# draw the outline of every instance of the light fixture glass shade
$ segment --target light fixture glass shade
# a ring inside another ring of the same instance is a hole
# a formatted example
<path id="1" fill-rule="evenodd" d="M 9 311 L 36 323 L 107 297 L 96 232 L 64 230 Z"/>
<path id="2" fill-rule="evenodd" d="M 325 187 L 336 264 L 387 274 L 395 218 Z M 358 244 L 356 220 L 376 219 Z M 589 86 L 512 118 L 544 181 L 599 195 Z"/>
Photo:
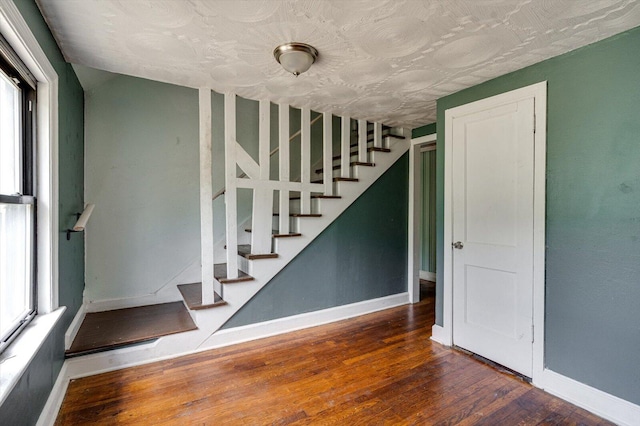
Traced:
<path id="1" fill-rule="evenodd" d="M 282 65 L 285 70 L 297 76 L 302 73 L 306 72 L 315 61 L 318 55 L 318 51 L 312 46 L 302 43 L 289 43 L 278 46 L 274 51 L 274 56 L 278 62 Z"/>

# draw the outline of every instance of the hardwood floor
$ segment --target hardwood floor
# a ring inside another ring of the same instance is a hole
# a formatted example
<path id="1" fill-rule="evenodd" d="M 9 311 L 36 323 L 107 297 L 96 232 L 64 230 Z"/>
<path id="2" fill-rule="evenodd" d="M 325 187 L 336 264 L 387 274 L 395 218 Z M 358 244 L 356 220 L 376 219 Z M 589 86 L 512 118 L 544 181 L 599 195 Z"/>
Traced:
<path id="1" fill-rule="evenodd" d="M 429 339 L 434 317 L 433 296 L 417 304 L 400 307 L 336 323 L 242 344 L 71 381 L 57 420 L 56 425 L 115 424 L 144 425 L 225 425 L 305 424 L 366 425 L 374 424 L 465 425 L 591 425 L 610 424 L 587 412 L 537 389 L 515 377 L 500 372 L 460 352 L 443 347 Z"/>

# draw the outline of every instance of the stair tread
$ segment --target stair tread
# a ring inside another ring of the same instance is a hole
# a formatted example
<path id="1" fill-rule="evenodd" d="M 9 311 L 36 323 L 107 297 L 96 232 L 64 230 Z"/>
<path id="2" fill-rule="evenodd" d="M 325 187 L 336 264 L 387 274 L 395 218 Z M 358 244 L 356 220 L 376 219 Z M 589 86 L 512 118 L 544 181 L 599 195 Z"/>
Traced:
<path id="1" fill-rule="evenodd" d="M 297 213 L 290 213 L 289 216 L 292 217 L 321 217 L 322 215 L 318 213 L 305 214 Z M 273 213 L 273 216 L 279 217 L 280 216 L 279 213 Z"/>
<path id="2" fill-rule="evenodd" d="M 272 237 L 275 238 L 297 237 L 302 235 L 301 233 L 291 232 L 287 234 L 282 234 L 277 230 L 272 230 Z M 244 231 L 251 233 L 253 229 L 249 228 L 248 228 Z"/>
<path id="3" fill-rule="evenodd" d="M 367 149 L 367 152 L 391 152 L 390 148 L 385 148 L 369 146 Z M 358 150 L 351 150 L 349 154 L 349 157 L 354 157 L 352 156 L 358 155 Z M 336 155 L 332 157 L 332 160 L 337 160 L 341 159 L 341 153 L 340 155 Z"/>
<path id="4" fill-rule="evenodd" d="M 318 194 L 316 195 L 311 195 L 312 200 L 313 199 L 341 199 L 342 197 L 338 195 L 328 195 Z M 294 196 L 290 197 L 290 200 L 299 200 L 302 198 L 299 196 Z"/>
<path id="5" fill-rule="evenodd" d="M 225 262 L 220 264 L 214 264 L 214 278 L 223 284 L 228 284 L 232 283 L 249 281 L 254 280 L 254 278 L 242 271 L 238 270 L 238 278 L 227 278 L 227 265 Z"/>
<path id="6" fill-rule="evenodd" d="M 243 244 L 238 246 L 238 254 L 243 257 L 249 260 L 276 258 L 278 257 L 278 254 L 276 253 L 256 254 L 252 253 L 250 244 Z"/>
<path id="7" fill-rule="evenodd" d="M 210 304 L 202 304 L 202 283 L 198 282 L 199 283 L 182 284 L 177 286 L 183 298 L 185 303 L 190 310 L 201 310 L 221 306 L 227 304 L 220 295 L 214 292 L 214 302 Z"/>
<path id="8" fill-rule="evenodd" d="M 359 182 L 359 179 L 357 178 L 345 177 L 334 177 L 333 180 L 333 182 Z M 323 183 L 323 180 L 315 180 L 310 183 Z"/>
<path id="9" fill-rule="evenodd" d="M 350 163 L 350 167 L 357 166 L 361 166 L 374 167 L 376 163 L 369 162 L 365 162 L 353 161 L 351 162 Z M 331 168 L 334 170 L 338 170 L 341 169 L 341 165 L 335 165 Z M 324 169 L 325 168 L 318 168 L 320 169 L 316 169 L 316 173 L 319 174 L 323 173 Z"/>
<path id="10" fill-rule="evenodd" d="M 113 310 L 101 312 L 87 313 L 70 348 L 64 353 L 68 357 L 77 356 L 100 352 L 153 341 L 160 337 L 168 335 L 198 329 L 182 302 L 174 302 Z"/>

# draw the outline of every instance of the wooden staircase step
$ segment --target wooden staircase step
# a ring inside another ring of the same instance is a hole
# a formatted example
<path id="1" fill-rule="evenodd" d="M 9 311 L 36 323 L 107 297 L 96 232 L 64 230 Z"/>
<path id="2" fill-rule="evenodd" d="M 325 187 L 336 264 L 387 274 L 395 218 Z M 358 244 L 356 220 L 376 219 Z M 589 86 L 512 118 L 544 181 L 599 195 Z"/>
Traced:
<path id="1" fill-rule="evenodd" d="M 327 195 L 319 194 L 313 195 L 312 193 L 311 198 L 314 199 L 341 199 L 342 197 L 338 195 Z M 290 200 L 299 200 L 302 198 L 299 196 L 294 196 L 290 197 Z"/>
<path id="2" fill-rule="evenodd" d="M 239 255 L 249 260 L 267 259 L 279 257 L 277 253 L 255 254 L 251 252 L 251 244 L 245 244 L 243 245 L 238 245 L 238 255 Z"/>
<path id="3" fill-rule="evenodd" d="M 334 177 L 333 180 L 333 182 L 359 182 L 358 178 L 342 177 Z M 323 180 L 315 180 L 310 183 L 323 183 Z"/>
<path id="4" fill-rule="evenodd" d="M 287 234 L 280 234 L 278 230 L 272 230 L 272 237 L 275 238 L 298 237 L 303 235 L 300 233 L 291 232 Z M 252 228 L 249 228 L 245 229 L 245 232 L 251 233 L 252 232 Z"/>
<path id="5" fill-rule="evenodd" d="M 350 167 L 357 166 L 361 166 L 374 167 L 376 163 L 369 162 L 365 162 L 353 161 L 351 162 L 350 163 Z M 315 173 L 319 174 L 323 173 L 324 168 L 322 168 L 316 169 Z M 339 170 L 341 167 L 341 165 L 334 165 L 332 169 L 335 170 Z"/>
<path id="6" fill-rule="evenodd" d="M 221 296 L 214 292 L 214 302 L 210 304 L 202 304 L 202 283 L 198 282 L 199 283 L 182 284 L 177 286 L 188 308 L 192 310 L 200 310 L 225 305 L 226 303 Z"/>
<path id="7" fill-rule="evenodd" d="M 392 151 L 389 148 L 385 148 L 369 146 L 367 149 L 367 152 L 385 152 L 387 153 Z M 351 150 L 349 156 L 351 157 L 358 154 L 358 150 Z M 341 159 L 341 155 L 334 155 L 331 160 L 337 160 Z"/>
<path id="8" fill-rule="evenodd" d="M 91 313 L 87 313 L 70 348 L 65 353 L 66 358 L 105 351 L 153 341 L 160 337 L 168 335 L 198 329 L 182 302 L 175 302 Z"/>
<path id="9" fill-rule="evenodd" d="M 322 215 L 318 213 L 305 214 L 299 213 L 292 213 L 288 216 L 293 217 L 322 217 Z M 278 217 L 279 217 L 279 213 L 273 213 L 273 216 Z"/>
<path id="10" fill-rule="evenodd" d="M 227 278 L 227 263 L 222 263 L 220 264 L 214 264 L 214 276 L 216 280 L 223 284 L 227 284 L 240 282 L 244 282 L 254 280 L 254 278 L 242 271 L 238 270 L 238 278 Z"/>
<path id="11" fill-rule="evenodd" d="M 374 147 L 370 147 L 366 150 L 369 152 L 383 152 L 387 153 L 391 152 L 391 149 L 387 148 Z"/>

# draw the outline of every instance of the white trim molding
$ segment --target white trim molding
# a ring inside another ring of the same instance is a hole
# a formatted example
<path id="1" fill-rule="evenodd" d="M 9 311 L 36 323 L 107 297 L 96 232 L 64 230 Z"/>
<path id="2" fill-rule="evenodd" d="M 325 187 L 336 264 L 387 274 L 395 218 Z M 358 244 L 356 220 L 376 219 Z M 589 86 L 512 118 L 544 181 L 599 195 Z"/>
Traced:
<path id="1" fill-rule="evenodd" d="M 13 389 L 26 370 L 29 364 L 60 319 L 66 308 L 59 306 L 58 281 L 58 128 L 58 75 L 12 0 L 0 0 L 0 32 L 37 80 L 36 124 L 37 134 L 36 160 L 37 174 L 36 189 L 37 203 L 37 295 L 37 314 L 33 321 L 26 327 L 3 354 L 0 382 L 0 404 Z"/>
<path id="2" fill-rule="evenodd" d="M 70 381 L 66 372 L 67 370 L 67 363 L 65 361 L 50 393 L 37 421 L 36 426 L 53 426 L 56 420 L 67 390 Z"/>
<path id="3" fill-rule="evenodd" d="M 68 350 L 70 348 L 72 343 L 75 338 L 82 323 L 86 315 L 86 305 L 82 304 L 71 323 L 65 333 L 65 350 Z"/>
<path id="4" fill-rule="evenodd" d="M 400 293 L 393 295 L 349 304 L 312 312 L 305 313 L 249 325 L 220 330 L 209 339 L 206 349 L 212 349 L 264 338 L 348 319 L 407 304 L 409 303 L 409 293 Z"/>
<path id="5" fill-rule="evenodd" d="M 452 139 L 454 118 L 465 115 L 479 108 L 488 109 L 507 103 L 534 98 L 535 129 L 534 140 L 534 213 L 533 268 L 533 314 L 534 336 L 532 361 L 533 365 L 532 382 L 536 384 L 544 369 L 544 309 L 545 225 L 546 133 L 546 101 L 547 83 L 545 81 L 525 87 L 449 109 L 445 111 L 444 160 L 444 221 L 443 314 L 442 333 L 438 333 L 439 342 L 448 346 L 453 344 L 453 280 L 452 269 L 453 265 L 451 248 L 453 227 L 452 218 L 452 200 L 453 196 L 452 185 L 452 160 L 453 154 Z"/>
<path id="6" fill-rule="evenodd" d="M 581 407 L 595 414 L 611 421 L 619 425 L 630 426 L 636 426 L 640 425 L 640 406 L 607 393 L 567 377 L 548 369 L 544 369 L 543 373 L 539 376 L 535 385 L 543 389 L 547 392 L 559 397 L 573 404 Z"/>
<path id="7" fill-rule="evenodd" d="M 37 80 L 37 141 L 37 196 L 38 200 L 37 215 L 38 248 L 37 252 L 38 272 L 38 313 L 49 313 L 58 308 L 58 131 L 58 75 L 12 0 L 0 0 L 0 31 Z"/>
<path id="8" fill-rule="evenodd" d="M 411 145 L 409 149 L 409 201 L 408 210 L 409 214 L 408 223 L 408 261 L 407 270 L 408 282 L 407 284 L 408 292 L 411 303 L 419 303 L 420 295 L 419 281 L 420 277 L 420 257 L 421 215 L 422 196 L 421 179 L 420 154 L 421 150 L 425 145 L 434 144 L 437 138 L 437 134 L 433 134 L 411 139 Z"/>

